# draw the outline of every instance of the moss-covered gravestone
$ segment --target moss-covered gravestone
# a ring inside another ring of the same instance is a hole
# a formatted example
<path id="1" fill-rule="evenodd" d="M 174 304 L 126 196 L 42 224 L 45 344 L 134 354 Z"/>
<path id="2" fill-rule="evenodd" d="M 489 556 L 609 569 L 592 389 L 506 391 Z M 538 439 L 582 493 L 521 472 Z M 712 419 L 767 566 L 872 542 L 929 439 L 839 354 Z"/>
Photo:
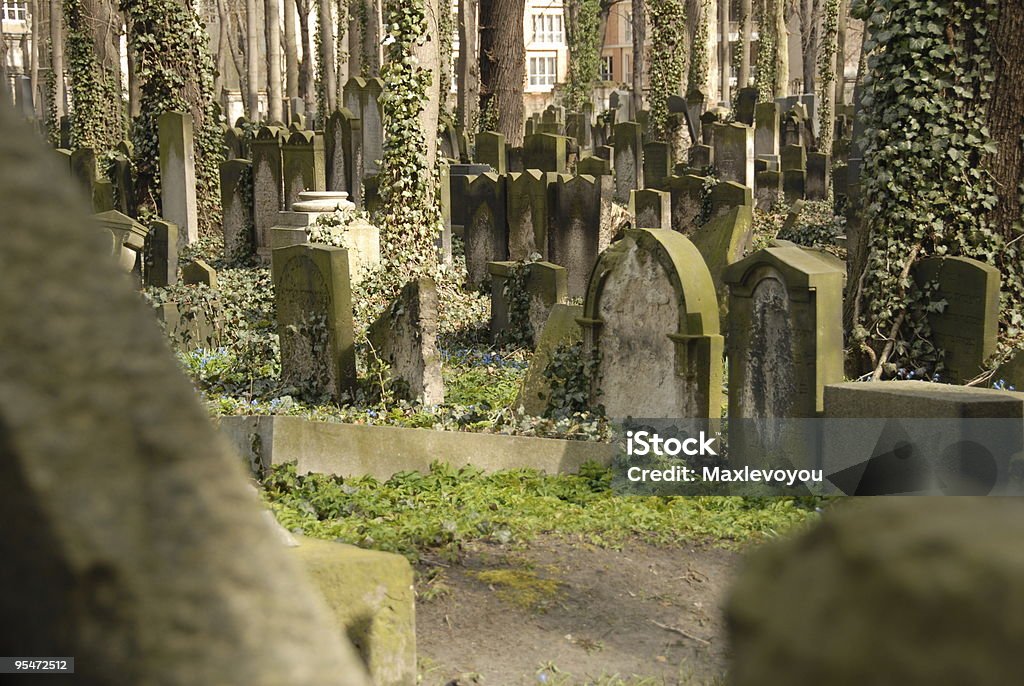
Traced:
<path id="1" fill-rule="evenodd" d="M 568 270 L 568 293 L 571 298 L 583 298 L 586 292 L 590 273 L 600 254 L 611 243 L 612 235 L 611 223 L 613 182 L 611 176 L 576 176 L 558 175 L 557 180 L 557 221 L 553 221 L 549 233 L 549 261 L 564 267 Z"/>
<path id="2" fill-rule="evenodd" d="M 505 136 L 500 133 L 488 131 L 477 134 L 475 141 L 475 162 L 490 165 L 495 172 L 499 174 L 507 173 Z"/>
<path id="3" fill-rule="evenodd" d="M 710 221 L 691 234 L 691 239 L 704 259 L 712 277 L 719 300 L 724 323 L 724 316 L 727 311 L 727 292 L 722 276 L 727 267 L 743 258 L 752 245 L 753 237 L 753 214 L 751 205 L 740 205 Z"/>
<path id="4" fill-rule="evenodd" d="M 302 394 L 316 398 L 326 397 L 339 402 L 354 390 L 356 379 L 352 299 L 349 275 L 348 250 L 320 245 L 304 244 L 273 250 L 272 267 L 278 328 L 281 348 L 282 380 Z"/>
<path id="5" fill-rule="evenodd" d="M 560 304 L 553 305 L 537 339 L 533 355 L 531 357 L 525 378 L 515 404 L 526 414 L 532 416 L 543 416 L 548 409 L 551 393 L 551 382 L 544 373 L 560 345 L 570 345 L 582 341 L 583 333 L 576 320 L 583 316 L 583 306 Z"/>
<path id="6" fill-rule="evenodd" d="M 633 226 L 637 228 L 671 229 L 671 200 L 669 192 L 647 188 L 647 189 L 630 191 L 629 212 L 633 219 Z"/>
<path id="7" fill-rule="evenodd" d="M 441 371 L 441 358 L 437 343 L 438 323 L 438 294 L 433 280 L 424 277 L 410 282 L 403 289 L 398 297 L 370 327 L 367 336 L 374 354 L 389 367 L 391 390 L 404 399 L 417 400 L 427 405 L 443 404 L 445 391 Z"/>
<path id="8" fill-rule="evenodd" d="M 739 183 L 751 189 L 754 187 L 754 128 L 736 122 L 725 124 L 713 124 L 713 131 L 715 167 L 721 180 Z"/>
<path id="9" fill-rule="evenodd" d="M 690 234 L 698 225 L 702 213 L 704 198 L 704 189 L 708 181 L 706 177 L 694 175 L 671 176 L 667 182 L 668 191 L 670 195 L 671 211 L 671 229 L 684 234 Z"/>
<path id="10" fill-rule="evenodd" d="M 249 144 L 252 152 L 253 216 L 256 246 L 262 257 L 270 258 L 270 229 L 276 224 L 278 213 L 284 208 L 283 183 L 283 164 L 281 146 L 281 135 L 285 132 L 278 127 L 263 126 L 258 129 L 255 139 Z"/>
<path id="11" fill-rule="evenodd" d="M 252 163 L 245 159 L 233 159 L 221 163 L 220 168 L 223 237 L 225 258 L 232 263 L 246 261 L 252 256 L 255 248 L 255 240 L 253 222 L 253 192 Z"/>
<path id="12" fill-rule="evenodd" d="M 482 284 L 487 277 L 487 262 L 508 259 L 508 227 L 506 219 L 507 208 L 506 203 L 507 177 L 491 173 L 485 173 L 470 178 L 465 191 L 466 205 L 464 219 L 464 236 L 468 283 L 472 287 Z"/>
<path id="13" fill-rule="evenodd" d="M 543 259 L 547 257 L 548 249 L 548 223 L 550 174 L 534 169 L 529 169 L 525 172 L 509 174 L 507 184 L 507 218 L 509 235 L 508 256 L 510 260 L 517 261 L 529 259 L 536 253 Z"/>
<path id="14" fill-rule="evenodd" d="M 642 129 L 640 123 L 629 121 L 614 125 L 614 156 L 613 165 L 615 176 L 615 200 L 624 204 L 628 202 L 631 190 L 644 188 Z"/>
<path id="15" fill-rule="evenodd" d="M 340 108 L 331 114 L 326 123 L 324 134 L 325 181 L 327 190 L 348 192 L 350 198 L 358 207 L 361 203 L 361 193 L 359 193 L 358 170 L 363 166 L 361 145 L 362 141 L 361 122 L 348 108 Z"/>
<path id="16" fill-rule="evenodd" d="M 633 229 L 604 252 L 593 270 L 581 320 L 585 337 L 585 349 L 594 354 L 597 364 L 591 382 L 591 402 L 603 405 L 609 417 L 710 419 L 720 417 L 721 409 L 723 337 L 719 333 L 718 305 L 711 275 L 696 247 L 686 237 L 671 231 Z"/>
<path id="17" fill-rule="evenodd" d="M 568 276 L 566 268 L 547 262 L 530 262 L 525 264 L 514 262 L 491 262 L 488 266 L 491 277 L 491 340 L 497 342 L 503 337 L 512 337 L 514 342 L 526 342 L 531 346 L 535 344 L 554 304 L 565 302 L 568 298 Z"/>
<path id="18" fill-rule="evenodd" d="M 921 287 L 934 282 L 938 287 L 936 299 L 946 300 L 946 304 L 942 311 L 930 313 L 928 317 L 934 345 L 945 351 L 943 362 L 945 368 L 944 379 L 953 383 L 963 383 L 981 374 L 985 363 L 996 351 L 998 334 L 1000 275 L 995 267 L 973 259 L 961 257 L 931 257 L 923 260 L 915 266 L 913 274 L 915 280 Z"/>
<path id="19" fill-rule="evenodd" d="M 565 173 L 567 158 L 567 137 L 550 133 L 537 133 L 524 138 L 523 149 L 523 162 L 524 170 L 536 169 L 544 172 Z"/>
<path id="20" fill-rule="evenodd" d="M 326 684 L 368 686 L 369 681 L 355 654 L 280 543 L 246 483 L 243 466 L 216 433 L 191 383 L 180 371 L 150 310 L 92 233 L 80 229 L 87 219 L 83 198 L 69 184 L 57 183 L 58 167 L 34 135 L 7 107 L 0 111 L 0 177 L 0 349 L 0 591 L 0 646 L 10 655 L 75 657 L 74 684 L 219 684 L 225 686 L 322 686 Z"/>
<path id="21" fill-rule="evenodd" d="M 779 104 L 772 102 L 766 102 L 755 105 L 755 154 L 757 158 L 777 159 L 779 152 L 779 135 L 780 119 Z"/>

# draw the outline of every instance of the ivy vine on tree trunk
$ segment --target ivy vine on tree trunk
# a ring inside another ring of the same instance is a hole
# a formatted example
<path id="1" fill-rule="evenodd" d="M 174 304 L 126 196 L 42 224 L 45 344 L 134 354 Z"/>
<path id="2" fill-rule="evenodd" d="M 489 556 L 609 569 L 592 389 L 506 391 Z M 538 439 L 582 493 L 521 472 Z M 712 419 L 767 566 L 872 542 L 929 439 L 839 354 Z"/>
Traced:
<path id="1" fill-rule="evenodd" d="M 684 36 L 687 16 L 685 0 L 647 0 L 647 8 L 651 30 L 651 41 L 658 48 L 650 52 L 650 89 L 648 100 L 651 134 L 654 140 L 666 142 L 670 135 L 669 126 L 668 97 L 677 93 L 684 74 L 685 63 Z"/>
<path id="2" fill-rule="evenodd" d="M 566 9 L 566 22 L 569 57 L 565 104 L 570 110 L 581 112 L 586 104 L 590 103 L 593 86 L 599 75 L 601 42 L 599 33 L 601 8 L 599 0 L 569 0 Z"/>

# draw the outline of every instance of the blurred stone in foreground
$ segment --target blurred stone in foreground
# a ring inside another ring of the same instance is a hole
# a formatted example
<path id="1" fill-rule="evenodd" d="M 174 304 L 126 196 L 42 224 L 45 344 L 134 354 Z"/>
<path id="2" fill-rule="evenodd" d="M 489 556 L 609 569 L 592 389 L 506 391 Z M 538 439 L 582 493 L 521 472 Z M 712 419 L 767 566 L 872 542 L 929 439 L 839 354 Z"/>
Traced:
<path id="1" fill-rule="evenodd" d="M 74 684 L 272 686 L 368 685 L 367 677 L 349 643 L 339 636 L 331 616 L 261 514 L 255 497 L 247 490 L 242 465 L 215 433 L 188 380 L 181 374 L 150 310 L 89 227 L 84 200 L 70 183 L 57 183 L 56 161 L 10 110 L 0 108 L 0 192 L 0 458 L 0 651 L 5 655 L 76 657 Z"/>
<path id="2" fill-rule="evenodd" d="M 765 547 L 751 555 L 734 588 L 726 611 L 733 652 L 732 685 L 843 686 L 863 685 L 938 686 L 960 684 L 980 686 L 1021 683 L 1019 651 L 1024 639 L 1024 502 L 1010 498 L 906 498 L 849 501 L 806 533 Z"/>

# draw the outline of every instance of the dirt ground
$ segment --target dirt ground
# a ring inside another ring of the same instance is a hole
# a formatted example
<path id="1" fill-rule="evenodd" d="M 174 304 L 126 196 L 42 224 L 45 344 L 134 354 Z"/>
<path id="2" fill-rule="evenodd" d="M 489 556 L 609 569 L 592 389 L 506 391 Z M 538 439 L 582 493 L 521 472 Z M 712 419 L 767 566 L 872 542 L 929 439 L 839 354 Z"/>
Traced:
<path id="1" fill-rule="evenodd" d="M 463 564 L 447 566 L 437 563 L 421 566 L 417 614 L 417 638 L 423 684 L 430 686 L 516 686 L 520 684 L 641 684 L 655 686 L 722 684 L 726 667 L 726 642 L 721 607 L 742 554 L 709 545 L 655 547 L 637 542 L 616 550 L 542 537 L 521 550 L 476 543 L 467 551 Z M 625 681 L 609 679 L 614 674 Z"/>

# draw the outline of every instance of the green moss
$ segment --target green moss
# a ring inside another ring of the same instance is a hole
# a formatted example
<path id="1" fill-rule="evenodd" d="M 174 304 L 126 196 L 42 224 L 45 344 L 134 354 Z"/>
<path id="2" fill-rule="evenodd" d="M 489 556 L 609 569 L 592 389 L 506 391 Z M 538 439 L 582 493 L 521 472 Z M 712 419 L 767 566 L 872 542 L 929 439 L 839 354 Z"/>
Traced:
<path id="1" fill-rule="evenodd" d="M 493 587 L 500 599 L 521 609 L 533 612 L 544 611 L 558 598 L 561 585 L 557 580 L 541 578 L 534 570 L 505 568 L 488 570 L 474 573 L 477 579 Z"/>

